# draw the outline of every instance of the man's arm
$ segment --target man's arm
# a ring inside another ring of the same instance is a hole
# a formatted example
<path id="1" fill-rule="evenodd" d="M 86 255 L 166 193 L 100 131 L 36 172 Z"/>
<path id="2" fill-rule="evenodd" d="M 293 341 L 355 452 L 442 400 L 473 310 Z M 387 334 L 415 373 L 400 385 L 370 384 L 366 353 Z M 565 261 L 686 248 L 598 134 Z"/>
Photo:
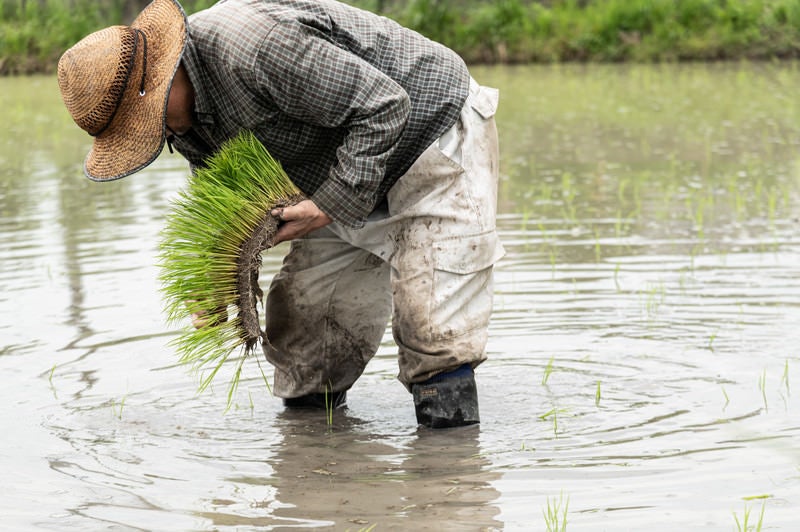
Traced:
<path id="1" fill-rule="evenodd" d="M 337 152 L 337 162 L 331 170 L 328 178 L 309 199 L 322 214 L 347 226 L 359 228 L 377 203 L 377 190 L 385 175 L 387 160 L 396 147 L 410 114 L 410 100 L 404 89 L 390 78 L 355 55 L 329 41 L 320 30 L 295 21 L 277 24 L 262 42 L 256 76 L 258 90 L 263 91 L 285 113 L 296 120 L 328 128 L 342 128 L 347 132 Z M 323 220 L 314 209 L 297 206 L 284 212 L 288 215 L 306 218 L 306 213 L 312 217 L 307 223 L 313 226 Z M 279 236 L 284 240 L 290 233 L 287 227 Z"/>

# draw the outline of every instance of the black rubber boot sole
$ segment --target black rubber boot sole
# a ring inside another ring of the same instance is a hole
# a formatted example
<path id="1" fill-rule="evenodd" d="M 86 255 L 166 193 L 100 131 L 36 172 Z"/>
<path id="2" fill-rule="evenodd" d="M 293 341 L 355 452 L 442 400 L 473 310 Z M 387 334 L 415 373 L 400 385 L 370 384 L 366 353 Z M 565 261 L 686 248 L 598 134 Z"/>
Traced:
<path id="1" fill-rule="evenodd" d="M 477 390 L 473 372 L 469 365 L 464 365 L 456 370 L 435 377 L 423 383 L 412 384 L 412 391 L 418 424 L 431 428 L 445 428 L 465 426 L 480 423 Z"/>

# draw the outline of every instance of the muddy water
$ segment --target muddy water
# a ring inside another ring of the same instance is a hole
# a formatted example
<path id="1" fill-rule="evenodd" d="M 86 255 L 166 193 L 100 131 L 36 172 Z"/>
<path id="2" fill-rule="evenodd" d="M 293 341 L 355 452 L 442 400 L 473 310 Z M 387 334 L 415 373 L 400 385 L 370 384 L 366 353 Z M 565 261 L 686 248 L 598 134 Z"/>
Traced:
<path id="1" fill-rule="evenodd" d="M 410 398 L 396 379 L 394 348 L 389 335 L 348 398 L 350 407 L 327 425 L 324 414 L 287 412 L 265 389 L 256 362 L 250 362 L 233 407 L 225 413 L 225 380 L 198 396 L 197 378 L 178 365 L 169 344 L 177 329 L 164 325 L 157 280 L 156 247 L 164 215 L 187 172 L 179 158 L 165 154 L 149 170 L 118 182 L 97 185 L 81 178 L 80 163 L 88 144 L 61 109 L 53 78 L 0 79 L 3 131 L 0 144 L 0 426 L 4 432 L 0 446 L 0 517 L 8 530 L 276 530 L 286 528 L 346 530 L 545 530 L 547 508 L 568 519 L 567 530 L 733 530 L 746 519 L 774 530 L 796 530 L 800 490 L 800 109 L 796 95 L 800 74 L 795 64 L 496 68 L 475 70 L 480 82 L 501 88 L 503 98 L 499 118 L 504 158 L 499 223 L 508 253 L 497 268 L 495 312 L 487 362 L 478 372 L 483 424 L 478 428 L 433 433 L 416 429 Z M 283 249 L 265 255 L 263 279 L 276 270 Z"/>

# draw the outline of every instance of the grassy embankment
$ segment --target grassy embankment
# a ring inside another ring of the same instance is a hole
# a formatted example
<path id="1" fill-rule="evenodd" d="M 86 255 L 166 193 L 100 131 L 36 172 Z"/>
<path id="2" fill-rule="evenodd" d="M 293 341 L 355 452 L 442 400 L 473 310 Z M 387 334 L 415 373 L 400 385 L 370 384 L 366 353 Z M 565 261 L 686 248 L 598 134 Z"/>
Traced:
<path id="1" fill-rule="evenodd" d="M 551 0 L 547 1 L 515 0 L 482 1 L 478 0 L 350 0 L 354 4 L 374 10 L 381 9 L 387 15 L 455 49 L 469 62 L 656 61 L 800 58 L 800 3 L 796 0 Z M 125 2 L 121 0 L 0 0 L 0 73 L 9 74 L 52 71 L 60 53 L 87 33 L 122 20 Z M 183 1 L 188 13 L 212 4 L 211 0 Z"/>
<path id="2" fill-rule="evenodd" d="M 89 33 L 110 25 L 130 22 L 136 13 L 128 13 L 138 3 L 127 0 L 0 0 L 0 75 L 40 73 L 51 73 L 55 71 L 58 59 L 63 51 Z M 215 0 L 180 0 L 187 12 L 192 12 L 213 4 Z"/>
<path id="3" fill-rule="evenodd" d="M 649 62 L 699 60 L 800 58 L 800 3 L 796 0 L 551 0 L 547 2 L 531 2 L 523 0 L 501 0 L 477 3 L 470 9 L 459 8 L 458 3 L 433 0 L 414 0 L 404 14 L 404 22 L 434 39 L 448 43 L 469 62 L 501 62 L 630 61 Z"/>

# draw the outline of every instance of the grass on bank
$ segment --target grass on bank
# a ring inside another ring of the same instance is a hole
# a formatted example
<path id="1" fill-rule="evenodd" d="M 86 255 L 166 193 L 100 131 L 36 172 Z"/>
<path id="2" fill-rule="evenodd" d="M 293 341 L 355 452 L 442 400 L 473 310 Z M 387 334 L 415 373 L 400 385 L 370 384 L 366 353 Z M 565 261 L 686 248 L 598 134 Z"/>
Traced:
<path id="1" fill-rule="evenodd" d="M 443 2 L 439 0 L 413 0 L 397 18 L 421 32 L 454 48 L 469 62 L 653 61 L 741 59 L 761 59 L 779 57 L 797 57 L 800 52 L 800 4 L 794 0 L 559 0 L 545 3 L 525 0 L 501 0 L 494 2 L 470 2 L 467 10 L 457 2 Z"/>
<path id="2" fill-rule="evenodd" d="M 140 10 L 149 3 L 145 0 L 0 0 L 0 74 L 5 75 L 11 74 L 48 73 L 54 72 L 59 58 L 63 52 L 88 34 L 108 26 L 119 24 L 129 24 Z M 212 5 L 215 0 L 182 0 L 181 4 L 188 14 Z"/>
<path id="3" fill-rule="evenodd" d="M 454 49 L 470 63 L 594 61 L 656 61 L 791 58 L 800 57 L 800 1 L 788 0 L 555 0 L 544 2 L 529 0 L 349 0 L 351 4 L 384 14 Z M 61 53 L 88 33 L 109 25 L 130 22 L 132 2 L 121 0 L 0 0 L 0 74 L 52 72 Z M 182 3 L 188 14 L 212 5 L 212 0 L 187 0 Z"/>

